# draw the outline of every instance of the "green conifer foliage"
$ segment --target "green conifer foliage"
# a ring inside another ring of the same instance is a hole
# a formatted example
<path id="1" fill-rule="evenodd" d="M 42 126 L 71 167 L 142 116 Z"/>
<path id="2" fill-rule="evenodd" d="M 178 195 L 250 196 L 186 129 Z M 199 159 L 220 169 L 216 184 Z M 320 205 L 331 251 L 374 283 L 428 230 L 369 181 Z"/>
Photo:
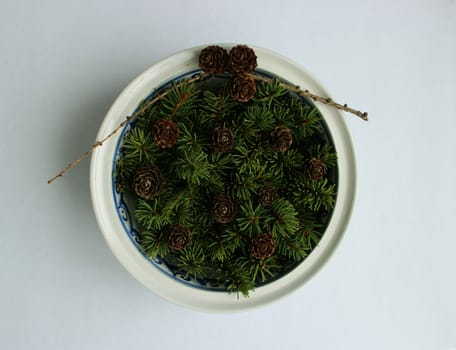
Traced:
<path id="1" fill-rule="evenodd" d="M 310 254 L 321 238 L 336 201 L 337 189 L 337 157 L 323 120 L 317 108 L 310 102 L 292 93 L 276 82 L 256 81 L 256 93 L 249 102 L 238 102 L 229 96 L 229 74 L 222 74 L 199 81 L 180 85 L 150 107 L 132 123 L 131 128 L 122 141 L 121 156 L 117 163 L 115 172 L 117 189 L 131 199 L 135 222 L 140 232 L 140 244 L 145 254 L 152 259 L 159 256 L 174 270 L 188 277 L 209 280 L 224 287 L 228 291 L 247 295 L 256 287 L 274 280 L 289 271 Z M 160 186 L 156 185 L 157 178 L 148 179 L 161 191 L 150 198 L 140 198 L 135 192 L 135 174 L 146 167 L 160 170 Z M 157 137 L 157 120 L 161 129 Z M 168 132 L 168 125 L 174 129 Z M 160 137 L 161 146 L 156 143 Z M 267 252 L 262 259 L 262 252 Z"/>

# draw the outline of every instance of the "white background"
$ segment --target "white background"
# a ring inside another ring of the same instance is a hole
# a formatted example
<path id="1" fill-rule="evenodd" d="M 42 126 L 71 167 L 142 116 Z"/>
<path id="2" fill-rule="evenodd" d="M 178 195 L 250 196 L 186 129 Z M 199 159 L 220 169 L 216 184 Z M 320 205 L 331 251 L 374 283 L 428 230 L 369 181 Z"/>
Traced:
<path id="1" fill-rule="evenodd" d="M 454 227 L 456 180 L 456 0 L 403 1 L 197 1 L 92 1 L 34 1 L 0 0 L 0 191 L 2 207 L 0 211 L 0 349 L 325 349 L 419 349 L 456 350 L 456 231 Z M 238 314 L 211 315 L 190 311 L 161 300 L 133 279 L 113 257 L 101 235 L 91 208 L 88 160 L 50 186 L 45 181 L 91 146 L 98 128 L 111 103 L 129 81 L 157 60 L 184 48 L 212 42 L 236 42 L 261 46 L 277 51 L 306 67 L 339 101 L 369 112 L 369 123 L 346 114 L 356 151 L 359 181 L 355 209 L 347 233 L 330 262 L 312 280 L 295 293 L 269 306 Z"/>

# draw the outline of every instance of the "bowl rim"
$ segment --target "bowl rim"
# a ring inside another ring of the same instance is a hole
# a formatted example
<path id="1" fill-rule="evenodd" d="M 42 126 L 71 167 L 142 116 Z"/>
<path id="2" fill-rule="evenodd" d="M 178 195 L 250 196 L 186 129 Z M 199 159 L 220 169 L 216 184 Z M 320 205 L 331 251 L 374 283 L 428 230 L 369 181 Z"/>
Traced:
<path id="1" fill-rule="evenodd" d="M 310 279 L 327 261 L 334 252 L 346 230 L 354 205 L 356 186 L 356 167 L 352 141 L 342 114 L 339 110 L 318 102 L 314 102 L 324 118 L 338 154 L 338 191 L 336 203 L 331 219 L 321 240 L 308 257 L 295 268 L 279 279 L 255 289 L 248 298 L 237 297 L 236 293 L 231 293 L 191 288 L 164 274 L 152 265 L 133 244 L 119 221 L 112 193 L 112 163 L 116 146 L 121 133 L 119 132 L 92 153 L 90 168 L 90 184 L 92 203 L 98 224 L 109 247 L 119 261 L 138 281 L 161 297 L 173 303 L 200 311 L 215 312 L 229 312 L 245 310 L 270 303 L 294 291 Z M 187 72 L 197 69 L 199 52 L 208 45 L 202 45 L 180 51 L 167 57 L 152 65 L 134 79 L 118 96 L 107 113 L 97 134 L 97 140 L 101 139 L 117 127 L 127 116 L 132 114 L 139 103 L 164 83 Z M 258 59 L 258 68 L 272 74 L 321 96 L 331 97 L 307 70 L 284 56 L 267 49 L 249 45 L 254 49 Z M 237 44 L 217 44 L 227 49 Z"/>

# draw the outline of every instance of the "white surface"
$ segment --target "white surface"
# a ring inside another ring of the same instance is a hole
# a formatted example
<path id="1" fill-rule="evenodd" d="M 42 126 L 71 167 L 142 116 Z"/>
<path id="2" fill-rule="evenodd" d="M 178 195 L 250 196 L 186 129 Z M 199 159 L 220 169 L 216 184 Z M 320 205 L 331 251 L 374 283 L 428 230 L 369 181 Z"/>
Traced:
<path id="1" fill-rule="evenodd" d="M 165 299 L 177 304 L 201 311 L 214 312 L 233 312 L 268 304 L 292 292 L 310 279 L 328 260 L 341 240 L 346 229 L 353 209 L 356 184 L 354 149 L 345 122 L 345 118 L 340 111 L 320 103 L 316 103 L 334 140 L 334 146 L 337 151 L 338 161 L 338 186 L 337 201 L 329 223 L 320 242 L 309 257 L 290 272 L 274 282 L 258 288 L 247 298 L 239 297 L 234 293 L 224 293 L 192 288 L 164 274 L 163 264 L 153 266 L 135 246 L 126 233 L 124 221 L 119 220 L 118 203 L 113 198 L 112 175 L 112 164 L 121 133 L 114 135 L 109 142 L 94 151 L 91 159 L 90 180 L 91 196 L 96 218 L 107 242 L 114 254 L 126 269 L 140 282 Z M 103 121 L 96 138 L 102 140 L 114 130 L 128 115 L 132 115 L 139 104 L 155 90 L 175 77 L 198 69 L 198 56 L 205 45 L 186 49 L 161 60 L 136 77 L 122 92 L 113 104 Z M 258 61 L 258 66 L 264 71 L 272 73 L 283 79 L 321 96 L 330 97 L 321 85 L 300 66 L 279 54 L 267 49 L 251 46 L 255 51 Z M 233 45 L 221 44 L 228 52 Z"/>
<path id="2" fill-rule="evenodd" d="M 456 348 L 456 231 L 454 227 L 456 162 L 454 154 L 456 147 L 456 4 L 455 0 L 399 1 L 260 1 L 124 1 L 0 1 L 0 108 L 2 121 L 0 191 L 2 198 L 0 248 L 0 348 L 5 349 L 221 349 L 246 348 L 367 349 L 425 349 L 448 350 Z M 113 257 L 97 227 L 90 203 L 87 160 L 55 184 L 48 186 L 46 180 L 91 145 L 103 116 L 116 96 L 131 79 L 155 61 L 178 50 L 207 42 L 241 42 L 270 48 L 304 65 L 336 99 L 371 113 L 369 124 L 346 115 L 356 149 L 358 170 L 357 202 L 348 231 L 331 261 L 305 287 L 273 305 L 246 313 L 227 315 L 207 315 L 183 309 L 161 300 L 134 280 Z"/>

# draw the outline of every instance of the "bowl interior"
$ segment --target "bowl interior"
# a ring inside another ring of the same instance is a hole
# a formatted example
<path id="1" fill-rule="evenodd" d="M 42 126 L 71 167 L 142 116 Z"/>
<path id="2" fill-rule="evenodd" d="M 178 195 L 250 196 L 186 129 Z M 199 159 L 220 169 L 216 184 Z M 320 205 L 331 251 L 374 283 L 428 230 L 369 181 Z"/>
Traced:
<path id="1" fill-rule="evenodd" d="M 213 291 L 224 292 L 228 291 L 226 285 L 209 278 L 196 278 L 190 275 L 186 275 L 184 271 L 175 266 L 171 265 L 164 259 L 159 256 L 154 258 L 149 258 L 140 243 L 141 237 L 139 226 L 136 221 L 133 214 L 135 207 L 134 200 L 128 198 L 122 191 L 118 190 L 115 176 L 112 177 L 112 189 L 114 202 L 117 210 L 117 215 L 123 226 L 125 231 L 132 243 L 149 263 L 167 276 L 181 282 L 185 285 L 192 287 Z M 121 131 L 120 136 L 115 149 L 112 166 L 113 168 L 112 173 L 116 174 L 116 166 L 122 155 L 122 150 L 123 138 L 129 131 L 135 125 L 136 121 L 130 121 Z M 146 100 L 152 99 L 164 89 L 173 84 L 196 75 L 203 72 L 199 69 L 188 72 L 179 76 L 157 88 Z M 303 261 L 292 263 L 285 267 L 281 273 L 269 279 L 265 282 L 256 283 L 255 287 L 259 287 L 271 283 L 289 272 Z M 322 211 L 319 216 L 322 227 L 319 229 L 324 233 L 332 215 L 333 209 Z M 335 148 L 330 132 L 323 119 L 321 123 L 325 136 L 325 142 Z M 266 77 L 270 78 L 281 79 L 270 72 L 257 70 L 255 74 L 260 74 Z M 337 166 L 331 170 L 330 178 L 337 188 Z M 302 103 L 315 107 L 312 102 L 302 98 Z M 220 80 L 228 79 L 229 75 L 216 78 Z"/>
<path id="2" fill-rule="evenodd" d="M 352 146 L 345 124 L 339 111 L 316 103 L 325 121 L 325 128 L 338 154 L 337 178 L 338 190 L 337 201 L 330 218 L 326 223 L 325 232 L 319 244 L 305 260 L 272 283 L 258 286 L 249 298 L 238 298 L 225 292 L 225 286 L 215 285 L 212 281 L 189 278 L 169 267 L 161 258 L 150 259 L 144 254 L 139 243 L 139 234 L 131 214 L 128 201 L 116 188 L 113 177 L 116 160 L 119 157 L 122 137 L 132 125 L 128 124 L 108 143 L 93 153 L 91 168 L 91 188 L 93 203 L 97 219 L 107 242 L 118 259 L 139 281 L 166 299 L 185 306 L 210 311 L 225 311 L 242 309 L 270 302 L 288 293 L 304 283 L 323 265 L 335 248 L 345 229 L 353 206 L 355 185 L 355 166 Z M 198 72 L 197 59 L 200 47 L 181 52 L 166 59 L 151 67 L 131 83 L 117 99 L 108 113 L 99 131 L 98 139 L 104 137 L 129 115 L 133 113 L 141 101 L 152 96 L 170 81 L 182 79 Z M 259 60 L 260 73 L 279 77 L 323 96 L 329 96 L 314 79 L 300 67 L 281 56 L 264 49 L 254 48 Z"/>

